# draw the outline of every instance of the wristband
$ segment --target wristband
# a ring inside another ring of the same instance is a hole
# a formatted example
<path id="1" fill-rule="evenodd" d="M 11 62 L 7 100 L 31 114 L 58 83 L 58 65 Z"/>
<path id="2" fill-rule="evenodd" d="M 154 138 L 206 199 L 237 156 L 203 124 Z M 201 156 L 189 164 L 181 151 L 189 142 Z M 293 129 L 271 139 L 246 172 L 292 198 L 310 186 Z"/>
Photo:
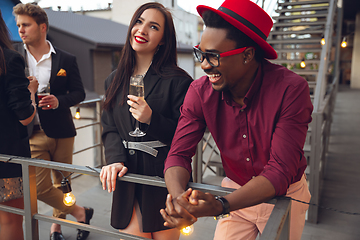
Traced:
<path id="1" fill-rule="evenodd" d="M 223 209 L 222 213 L 220 215 L 216 216 L 214 216 L 214 219 L 217 220 L 224 218 L 229 216 L 230 210 L 230 206 L 228 201 L 223 197 L 219 196 L 215 196 L 215 198 L 216 200 L 221 202 Z"/>

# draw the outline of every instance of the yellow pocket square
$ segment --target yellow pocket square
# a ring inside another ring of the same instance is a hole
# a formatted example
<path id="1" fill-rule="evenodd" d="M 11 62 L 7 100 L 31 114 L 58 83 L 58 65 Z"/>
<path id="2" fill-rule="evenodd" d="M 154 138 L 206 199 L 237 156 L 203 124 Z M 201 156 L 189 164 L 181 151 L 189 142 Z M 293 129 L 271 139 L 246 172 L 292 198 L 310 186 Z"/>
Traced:
<path id="1" fill-rule="evenodd" d="M 66 70 L 62 69 L 60 69 L 57 74 L 57 76 L 66 76 Z"/>

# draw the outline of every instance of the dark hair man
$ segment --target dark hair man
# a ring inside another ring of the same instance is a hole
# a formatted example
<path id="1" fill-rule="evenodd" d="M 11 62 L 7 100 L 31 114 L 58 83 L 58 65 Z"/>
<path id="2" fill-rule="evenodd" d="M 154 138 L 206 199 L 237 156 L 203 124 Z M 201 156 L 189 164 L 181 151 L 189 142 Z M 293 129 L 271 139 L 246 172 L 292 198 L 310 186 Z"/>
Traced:
<path id="1" fill-rule="evenodd" d="M 165 164 L 165 179 L 169 194 L 165 211 L 161 210 L 166 226 L 180 228 L 193 223 L 197 217 L 224 215 L 230 213 L 230 216 L 219 220 L 214 238 L 218 240 L 253 239 L 262 232 L 271 213 L 273 205 L 263 203 L 275 196 L 285 195 L 308 202 L 310 197 L 304 173 L 307 163 L 302 149 L 305 141 L 308 125 L 311 121 L 312 106 L 308 84 L 304 79 L 284 67 L 270 63 L 264 58 L 277 59 L 277 53 L 266 41 L 273 24 L 271 18 L 257 5 L 249 0 L 225 0 L 218 10 L 203 5 L 197 6 L 197 11 L 202 17 L 206 26 L 199 45 L 194 48 L 194 52 L 207 76 L 202 77 L 191 84 L 181 109 L 181 115 L 168 157 Z M 191 158 L 195 153 L 197 143 L 201 140 L 207 126 L 221 153 L 221 158 L 226 175 L 221 186 L 238 189 L 223 197 L 216 197 L 208 193 L 186 188 L 191 172 Z M 290 235 L 292 240 L 300 240 L 305 221 L 305 215 L 308 205 L 292 202 Z"/>

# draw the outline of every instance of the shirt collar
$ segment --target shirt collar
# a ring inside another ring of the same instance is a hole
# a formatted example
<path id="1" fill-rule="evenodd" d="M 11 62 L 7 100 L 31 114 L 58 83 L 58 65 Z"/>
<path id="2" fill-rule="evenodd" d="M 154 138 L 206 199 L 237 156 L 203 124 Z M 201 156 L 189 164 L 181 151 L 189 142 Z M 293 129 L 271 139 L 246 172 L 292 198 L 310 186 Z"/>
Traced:
<path id="1" fill-rule="evenodd" d="M 56 52 L 53 46 L 50 41 L 46 40 L 47 43 L 49 44 L 50 48 L 49 52 L 46 54 L 44 54 L 43 58 L 45 58 L 45 59 L 50 57 L 51 53 L 57 54 L 56 53 Z M 27 52 L 31 53 L 30 52 L 28 49 L 26 44 L 24 44 L 24 48 Z"/>
<path id="2" fill-rule="evenodd" d="M 259 65 L 255 78 L 249 89 L 244 98 L 244 106 L 241 108 L 245 108 L 251 100 L 256 93 L 257 93 L 260 88 L 262 82 L 263 74 L 263 62 L 260 62 Z M 227 101 L 225 102 L 232 106 L 234 103 L 229 92 L 228 91 L 224 92 L 223 90 L 222 95 L 222 100 Z"/>

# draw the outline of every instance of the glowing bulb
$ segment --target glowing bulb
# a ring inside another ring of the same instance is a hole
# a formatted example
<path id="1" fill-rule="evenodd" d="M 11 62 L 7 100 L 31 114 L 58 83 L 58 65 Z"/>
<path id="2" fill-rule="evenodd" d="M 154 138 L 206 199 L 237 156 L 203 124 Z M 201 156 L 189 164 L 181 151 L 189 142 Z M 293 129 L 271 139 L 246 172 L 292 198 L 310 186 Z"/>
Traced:
<path id="1" fill-rule="evenodd" d="M 73 192 L 68 192 L 70 193 L 65 193 L 63 199 L 63 203 L 67 206 L 71 206 L 75 204 L 76 200 L 75 196 L 71 193 Z"/>
<path id="2" fill-rule="evenodd" d="M 185 235 L 183 236 L 188 236 L 192 234 L 194 230 L 194 226 L 192 225 L 185 227 L 180 230 L 181 234 Z"/>
<path id="3" fill-rule="evenodd" d="M 341 46 L 342 48 L 346 48 L 347 46 L 347 40 L 345 36 L 342 41 Z"/>
<path id="4" fill-rule="evenodd" d="M 303 58 L 300 64 L 301 69 L 302 68 L 305 68 L 306 66 L 306 64 L 304 58 Z"/>
<path id="5" fill-rule="evenodd" d="M 80 119 L 80 111 L 79 106 L 76 110 L 76 112 L 74 118 L 76 119 Z"/>
<path id="6" fill-rule="evenodd" d="M 73 195 L 71 191 L 72 191 L 70 183 L 66 178 L 63 178 L 61 182 L 61 189 L 64 194 L 63 199 L 63 203 L 67 206 L 71 206 L 75 204 L 76 200 L 75 196 Z"/>
<path id="7" fill-rule="evenodd" d="M 321 42 L 321 45 L 325 45 L 326 41 L 325 43 L 325 40 L 323 36 L 320 42 Z"/>

